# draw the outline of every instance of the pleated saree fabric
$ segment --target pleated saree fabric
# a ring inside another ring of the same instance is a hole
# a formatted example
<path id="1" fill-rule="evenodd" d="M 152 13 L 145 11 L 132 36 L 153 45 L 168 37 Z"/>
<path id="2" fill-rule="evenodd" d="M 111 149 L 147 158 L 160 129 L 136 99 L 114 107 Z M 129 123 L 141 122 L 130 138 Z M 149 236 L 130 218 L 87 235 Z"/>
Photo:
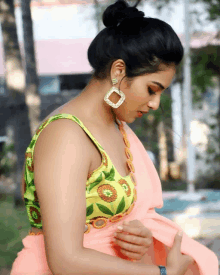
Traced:
<path id="1" fill-rule="evenodd" d="M 130 150 L 133 157 L 132 162 L 135 170 L 134 174 L 136 181 L 136 200 L 134 206 L 129 214 L 123 216 L 119 221 L 106 224 L 106 226 L 98 229 L 91 226 L 89 233 L 84 234 L 84 247 L 96 250 L 113 256 L 122 258 L 126 260 L 131 260 L 120 252 L 120 247 L 113 242 L 113 233 L 117 230 L 117 226 L 123 223 L 124 220 L 140 220 L 146 227 L 150 229 L 153 235 L 154 245 L 154 256 L 157 265 L 166 265 L 166 260 L 167 254 L 164 245 L 171 248 L 173 244 L 175 235 L 182 228 L 174 222 L 156 213 L 155 208 L 162 208 L 163 206 L 161 181 L 156 170 L 143 145 L 131 128 L 124 122 L 122 122 L 127 135 L 128 140 L 130 144 Z M 52 273 L 48 267 L 45 250 L 44 235 L 39 235 L 35 236 L 27 235 L 22 241 L 24 248 L 19 252 L 13 264 L 12 268 L 11 275 L 51 275 Z M 185 275 L 218 275 L 218 259 L 215 253 L 203 245 L 189 237 L 185 232 L 184 232 L 181 247 L 181 253 L 192 256 L 196 263 L 191 265 Z"/>

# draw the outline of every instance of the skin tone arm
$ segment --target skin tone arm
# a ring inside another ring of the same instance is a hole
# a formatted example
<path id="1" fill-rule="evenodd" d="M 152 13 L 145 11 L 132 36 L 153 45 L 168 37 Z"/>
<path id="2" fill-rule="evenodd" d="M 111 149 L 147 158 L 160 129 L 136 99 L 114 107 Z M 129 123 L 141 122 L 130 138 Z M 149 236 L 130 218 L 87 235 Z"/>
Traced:
<path id="1" fill-rule="evenodd" d="M 83 243 L 86 215 L 85 184 L 92 158 L 92 151 L 88 141 L 88 137 L 79 125 L 68 119 L 62 119 L 52 122 L 43 130 L 36 143 L 34 155 L 35 184 L 41 210 L 41 214 L 43 226 L 45 249 L 48 266 L 54 275 L 86 275 L 90 274 L 103 275 L 160 275 L 160 269 L 156 266 L 132 262 L 84 247 Z M 169 270 L 167 275 L 173 275 Z"/>
<path id="2" fill-rule="evenodd" d="M 92 249 L 83 248 L 77 256 L 75 262 L 70 263 L 70 262 L 65 265 L 60 266 L 60 271 L 58 267 L 54 274 L 57 275 L 64 275 L 68 274 L 75 275 L 86 275 L 90 274 L 103 275 L 146 275 L 160 275 L 160 270 L 158 266 L 152 265 L 147 265 L 143 263 L 135 263 L 116 257 L 102 253 Z M 168 268 L 167 270 L 167 275 L 172 275 Z"/>

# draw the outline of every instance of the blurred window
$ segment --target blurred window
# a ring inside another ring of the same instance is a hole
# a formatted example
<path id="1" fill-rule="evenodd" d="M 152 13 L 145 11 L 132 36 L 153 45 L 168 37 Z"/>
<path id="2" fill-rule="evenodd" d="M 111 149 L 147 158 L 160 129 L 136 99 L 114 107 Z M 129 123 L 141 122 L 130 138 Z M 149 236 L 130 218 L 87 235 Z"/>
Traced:
<path id="1" fill-rule="evenodd" d="M 88 83 L 91 77 L 91 74 L 73 74 L 71 75 L 60 75 L 60 83 L 61 91 L 68 90 L 81 90 L 85 88 L 85 87 Z"/>
<path id="2" fill-rule="evenodd" d="M 5 93 L 5 81 L 4 77 L 0 76 L 0 94 L 4 95 Z"/>
<path id="3" fill-rule="evenodd" d="M 211 106 L 209 107 L 213 107 L 217 108 L 218 106 L 218 96 L 216 91 L 214 87 L 209 88 L 209 86 L 206 90 L 205 94 L 204 95 L 204 100 Z"/>
<path id="4" fill-rule="evenodd" d="M 49 94 L 55 94 L 60 93 L 60 83 L 59 76 L 40 76 L 39 79 L 39 88 L 40 94 L 46 95 Z"/>
<path id="5" fill-rule="evenodd" d="M 148 155 L 153 163 L 154 163 L 155 166 L 156 164 L 156 160 L 155 156 L 153 152 L 147 150 Z"/>

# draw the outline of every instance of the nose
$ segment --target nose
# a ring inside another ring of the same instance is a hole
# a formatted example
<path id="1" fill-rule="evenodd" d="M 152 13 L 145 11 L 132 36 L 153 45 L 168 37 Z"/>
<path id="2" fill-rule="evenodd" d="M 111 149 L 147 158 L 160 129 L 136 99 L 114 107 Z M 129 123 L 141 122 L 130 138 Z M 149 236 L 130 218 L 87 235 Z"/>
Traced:
<path id="1" fill-rule="evenodd" d="M 160 102 L 160 96 L 155 96 L 154 99 L 150 100 L 148 103 L 148 107 L 152 109 L 153 110 L 157 110 L 159 108 Z"/>

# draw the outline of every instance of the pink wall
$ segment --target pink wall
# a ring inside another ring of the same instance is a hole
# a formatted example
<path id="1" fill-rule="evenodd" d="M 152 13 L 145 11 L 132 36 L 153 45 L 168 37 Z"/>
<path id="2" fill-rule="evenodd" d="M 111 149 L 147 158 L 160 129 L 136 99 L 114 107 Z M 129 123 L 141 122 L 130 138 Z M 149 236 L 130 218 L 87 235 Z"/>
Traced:
<path id="1" fill-rule="evenodd" d="M 87 50 L 92 40 L 91 38 L 82 38 L 80 39 L 54 40 L 41 40 L 35 42 L 35 47 L 37 66 L 37 70 L 39 75 L 47 75 L 70 74 L 89 73 L 92 69 L 88 61 L 87 56 Z M 0 75 L 4 75 L 4 64 L 2 43 L 0 43 Z M 23 46 L 21 43 L 21 47 L 23 50 Z"/>

